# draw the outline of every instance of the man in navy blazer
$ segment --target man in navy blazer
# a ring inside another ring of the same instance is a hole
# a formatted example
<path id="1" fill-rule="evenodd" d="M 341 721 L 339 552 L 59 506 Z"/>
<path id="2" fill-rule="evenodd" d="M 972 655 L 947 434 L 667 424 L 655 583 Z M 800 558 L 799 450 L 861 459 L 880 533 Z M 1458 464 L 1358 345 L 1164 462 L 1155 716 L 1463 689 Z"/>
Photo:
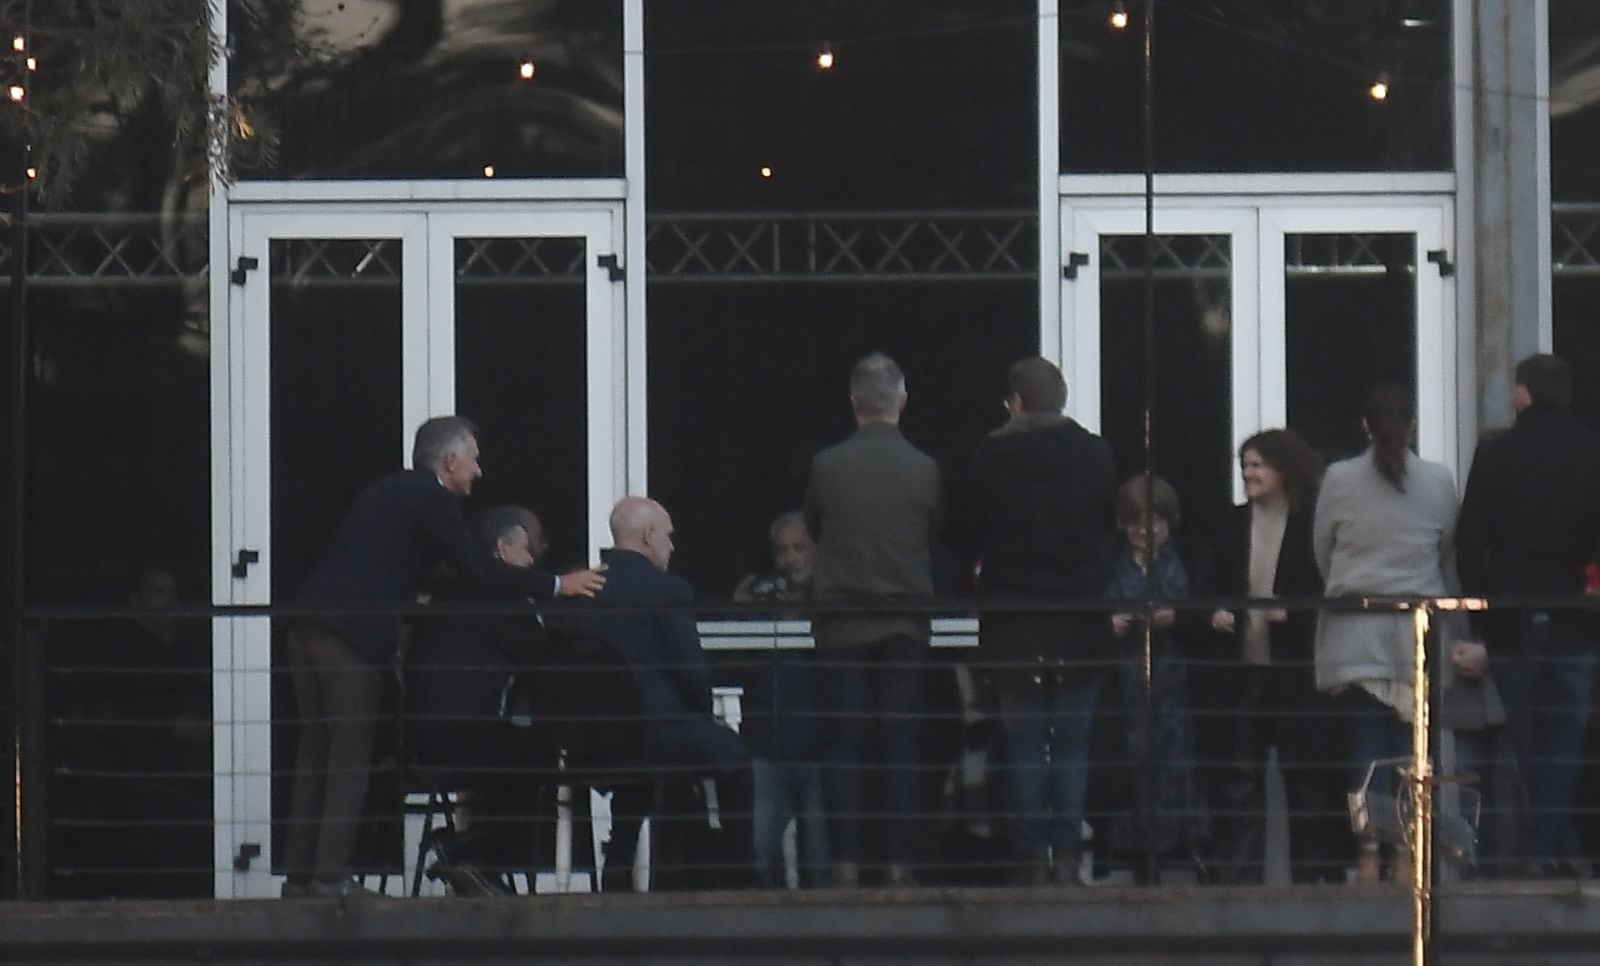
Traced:
<path id="1" fill-rule="evenodd" d="M 701 645 L 692 606 L 693 594 L 686 580 L 666 573 L 673 550 L 671 517 L 659 503 L 643 497 L 626 497 L 616 505 L 609 520 L 615 547 L 600 554 L 608 581 L 594 597 L 599 604 L 660 604 L 655 608 L 586 615 L 576 622 L 577 629 L 611 643 L 632 666 L 640 687 L 646 726 L 640 757 L 648 767 L 683 771 L 684 776 L 714 776 L 723 833 L 713 855 L 696 857 L 697 861 L 714 862 L 740 882 L 749 874 L 751 790 L 748 754 L 739 735 L 712 717 L 711 676 Z M 606 891 L 629 888 L 640 820 L 651 812 L 653 792 L 638 786 L 618 787 L 613 799 L 613 828 L 605 877 Z"/>
<path id="2" fill-rule="evenodd" d="M 416 601 L 441 559 L 465 578 L 512 599 L 592 595 L 606 582 L 597 569 L 557 576 L 530 568 L 532 560 L 499 560 L 470 535 L 460 504 L 481 474 L 476 426 L 461 416 L 428 419 L 416 432 L 412 469 L 381 477 L 359 495 L 322 560 L 302 586 L 296 602 L 320 605 L 404 604 Z M 285 897 L 362 894 L 363 890 L 347 874 L 366 791 L 384 675 L 393 665 L 400 629 L 399 618 L 351 616 L 331 613 L 297 621 L 287 634 L 287 655 L 299 708 L 300 734 L 283 864 L 288 874 Z"/>

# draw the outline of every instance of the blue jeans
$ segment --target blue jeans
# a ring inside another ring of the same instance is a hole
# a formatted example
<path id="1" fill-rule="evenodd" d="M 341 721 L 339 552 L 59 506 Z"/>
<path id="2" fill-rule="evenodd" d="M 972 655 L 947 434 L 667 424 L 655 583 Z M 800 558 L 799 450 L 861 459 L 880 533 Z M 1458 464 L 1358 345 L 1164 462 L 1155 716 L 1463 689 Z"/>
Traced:
<path id="1" fill-rule="evenodd" d="M 922 672 L 927 659 L 927 646 L 900 634 L 867 644 L 829 647 L 819 655 L 819 690 L 826 721 L 824 796 L 829 817 L 831 850 L 835 861 L 857 862 L 862 858 L 860 824 L 864 816 L 862 771 L 881 764 L 887 814 L 882 826 L 885 857 L 890 863 L 909 863 L 914 859 Z M 875 756 L 871 747 L 874 734 L 878 748 Z"/>
<path id="2" fill-rule="evenodd" d="M 1393 797 L 1398 793 L 1398 768 L 1407 767 L 1412 753 L 1412 726 L 1400 718 L 1399 713 L 1360 687 L 1352 684 L 1340 696 L 1340 711 L 1346 715 L 1352 768 L 1350 790 L 1361 788 L 1373 763 L 1380 762 L 1373 770 L 1369 791 L 1378 795 Z M 1393 759 L 1406 759 L 1399 763 Z"/>
<path id="3" fill-rule="evenodd" d="M 1008 763 L 1017 845 L 1024 852 L 1036 852 L 1051 845 L 1060 850 L 1079 850 L 1087 790 L 1089 736 L 1101 676 L 1080 671 L 1062 680 L 1047 671 L 1039 681 L 1030 675 L 1007 672 L 998 679 L 999 702 L 1007 733 Z"/>
<path id="4" fill-rule="evenodd" d="M 1581 849 L 1571 816 L 1582 758 L 1584 733 L 1592 698 L 1593 677 L 1600 650 L 1594 642 L 1576 640 L 1572 629 L 1545 611 L 1522 614 L 1516 646 L 1492 648 L 1492 672 L 1507 711 L 1507 727 L 1529 804 L 1517 821 L 1527 860 L 1536 862 L 1578 859 Z"/>
<path id="5" fill-rule="evenodd" d="M 776 886 L 784 883 L 783 838 L 790 821 L 796 821 L 802 884 L 816 885 L 824 881 L 828 862 L 828 841 L 825 825 L 821 766 L 814 763 L 794 763 L 758 758 L 753 761 L 754 797 L 753 842 L 757 875 L 764 884 Z"/>

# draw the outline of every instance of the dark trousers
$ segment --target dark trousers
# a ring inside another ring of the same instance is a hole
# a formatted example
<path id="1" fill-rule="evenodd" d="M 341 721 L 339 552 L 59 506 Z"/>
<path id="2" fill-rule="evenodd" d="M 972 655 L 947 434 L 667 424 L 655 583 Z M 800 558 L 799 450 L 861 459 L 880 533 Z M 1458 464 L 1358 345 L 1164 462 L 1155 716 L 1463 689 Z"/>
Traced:
<path id="1" fill-rule="evenodd" d="M 317 627 L 297 626 L 288 633 L 287 651 L 298 707 L 299 741 L 282 868 L 295 879 L 311 875 L 330 882 L 346 875 L 358 831 L 367 790 L 383 685 L 381 672 L 351 649 L 338 635 Z"/>
<path id="2" fill-rule="evenodd" d="M 829 841 L 835 861 L 861 861 L 861 820 L 864 814 L 863 771 L 881 763 L 887 813 L 882 827 L 885 856 L 890 863 L 907 864 L 914 860 L 922 674 L 927 658 L 927 646 L 901 634 L 866 644 L 830 647 L 819 656 L 819 690 L 826 721 L 824 796 L 830 822 Z M 873 755 L 869 735 L 877 735 L 878 753 Z"/>
<path id="3" fill-rule="evenodd" d="M 1586 637 L 1589 629 L 1559 615 L 1535 612 L 1520 615 L 1516 640 L 1491 640 L 1492 672 L 1507 711 L 1507 726 L 1527 798 L 1517 820 L 1523 860 L 1537 863 L 1578 860 L 1581 851 L 1573 814 L 1595 672 L 1600 646 Z"/>
<path id="4" fill-rule="evenodd" d="M 1399 769 L 1408 768 L 1413 754 L 1412 726 L 1400 717 L 1399 712 L 1357 685 L 1351 685 L 1335 698 L 1347 729 L 1351 770 L 1347 785 L 1350 790 L 1362 789 L 1371 768 L 1371 781 L 1367 786 L 1369 793 L 1390 798 L 1398 797 L 1402 784 Z M 1363 837 L 1363 845 L 1376 844 L 1376 837 Z"/>
<path id="5" fill-rule="evenodd" d="M 629 891 L 632 887 L 632 869 L 643 819 L 652 819 L 652 889 L 738 887 L 748 886 L 753 876 L 752 835 L 753 785 L 748 755 L 738 734 L 708 717 L 657 723 L 641 755 L 644 771 L 659 781 L 619 785 L 613 792 L 611 837 L 605 853 L 604 891 Z M 710 828 L 702 780 L 711 779 L 716 795 L 718 828 Z"/>
<path id="6" fill-rule="evenodd" d="M 1212 716 L 1206 726 L 1226 728 L 1226 760 L 1208 768 L 1215 819 L 1216 875 L 1225 882 L 1262 882 L 1264 870 L 1265 768 L 1269 747 L 1276 746 L 1286 790 L 1292 878 L 1297 882 L 1340 881 L 1354 845 L 1346 801 L 1348 739 L 1333 699 L 1315 688 L 1312 668 L 1306 663 L 1277 663 L 1266 666 L 1235 665 L 1226 669 L 1231 683 L 1224 713 Z"/>
<path id="7" fill-rule="evenodd" d="M 1032 672 L 1026 669 L 1006 669 L 996 675 L 999 703 L 1007 734 L 1007 763 L 1015 828 L 1014 843 L 1019 854 L 1030 857 L 1053 845 L 1060 853 L 1080 850 L 1088 784 L 1089 738 L 1101 676 L 1090 670 Z"/>

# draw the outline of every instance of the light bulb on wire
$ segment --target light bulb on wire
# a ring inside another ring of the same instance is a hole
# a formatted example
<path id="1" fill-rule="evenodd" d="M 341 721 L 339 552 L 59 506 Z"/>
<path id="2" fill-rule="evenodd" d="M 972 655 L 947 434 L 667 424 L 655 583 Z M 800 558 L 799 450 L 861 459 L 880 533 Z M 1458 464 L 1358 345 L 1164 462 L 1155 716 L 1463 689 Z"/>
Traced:
<path id="1" fill-rule="evenodd" d="M 1390 91 L 1390 80 L 1387 72 L 1380 72 L 1368 89 L 1368 93 L 1372 100 L 1380 102 L 1384 101 L 1388 98 Z"/>
<path id="2" fill-rule="evenodd" d="M 14 102 L 21 103 L 24 99 L 26 95 L 26 91 L 24 87 L 20 85 L 14 84 L 8 87 L 7 92 L 10 99 Z"/>
<path id="3" fill-rule="evenodd" d="M 1125 4 L 1119 1 L 1113 3 L 1109 19 L 1109 23 L 1112 28 L 1118 30 L 1123 30 L 1128 27 L 1130 20 Z"/>
<path id="4" fill-rule="evenodd" d="M 22 35 L 15 35 L 12 40 L 12 49 L 17 52 L 24 52 L 27 48 L 26 38 Z"/>
<path id="5" fill-rule="evenodd" d="M 496 174 L 496 170 L 494 164 L 487 164 L 483 166 L 482 171 L 483 177 L 488 178 L 494 178 Z"/>
<path id="6" fill-rule="evenodd" d="M 762 179 L 771 179 L 773 176 L 773 170 L 770 166 L 764 165 L 759 168 L 759 174 Z"/>
<path id="7" fill-rule="evenodd" d="M 835 56 L 829 45 L 824 42 L 816 56 L 816 65 L 821 70 L 831 70 L 835 64 Z"/>
<path id="8" fill-rule="evenodd" d="M 32 56 L 28 56 L 25 61 L 25 64 L 28 71 L 37 71 L 38 66 L 36 58 Z"/>
<path id="9" fill-rule="evenodd" d="M 534 62 L 531 58 L 525 58 L 519 63 L 518 73 L 520 78 L 525 81 L 532 80 L 536 74 L 536 66 Z"/>
<path id="10" fill-rule="evenodd" d="M 36 180 L 38 176 L 38 170 L 36 166 L 29 165 L 25 170 L 26 178 L 29 180 Z"/>

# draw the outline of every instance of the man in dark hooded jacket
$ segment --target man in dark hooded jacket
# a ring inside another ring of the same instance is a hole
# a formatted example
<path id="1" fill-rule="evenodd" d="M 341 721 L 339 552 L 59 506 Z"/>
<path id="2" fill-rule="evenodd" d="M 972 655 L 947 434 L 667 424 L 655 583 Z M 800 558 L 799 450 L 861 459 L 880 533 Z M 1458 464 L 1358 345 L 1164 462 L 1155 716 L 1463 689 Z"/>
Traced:
<path id="1" fill-rule="evenodd" d="M 1037 356 L 1015 362 L 1008 374 L 1008 421 L 980 443 L 974 454 L 970 496 L 981 554 L 980 594 L 986 598 L 1028 601 L 1102 597 L 1108 584 L 1117 477 L 1108 443 L 1062 413 L 1068 388 L 1058 367 Z M 1006 728 L 1019 885 L 1077 884 L 1087 780 L 1088 742 L 1106 636 L 1106 616 L 1098 612 L 985 612 L 981 622 L 981 654 L 993 673 Z"/>

